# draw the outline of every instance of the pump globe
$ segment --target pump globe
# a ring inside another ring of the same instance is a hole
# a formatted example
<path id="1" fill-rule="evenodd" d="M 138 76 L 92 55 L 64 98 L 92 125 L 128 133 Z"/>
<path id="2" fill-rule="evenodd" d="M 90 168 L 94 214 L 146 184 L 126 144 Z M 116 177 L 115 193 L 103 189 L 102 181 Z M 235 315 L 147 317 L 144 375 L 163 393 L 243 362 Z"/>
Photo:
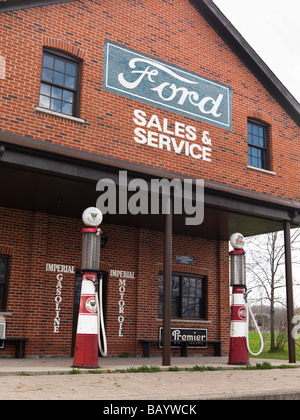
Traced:
<path id="1" fill-rule="evenodd" d="M 98 208 L 94 207 L 89 207 L 83 212 L 82 217 L 83 223 L 88 226 L 99 226 L 101 223 L 103 219 L 103 217 L 102 213 Z"/>
<path id="2" fill-rule="evenodd" d="M 230 238 L 230 242 L 231 246 L 235 249 L 243 249 L 244 247 L 244 236 L 240 233 L 237 232 L 237 233 L 232 234 Z"/>

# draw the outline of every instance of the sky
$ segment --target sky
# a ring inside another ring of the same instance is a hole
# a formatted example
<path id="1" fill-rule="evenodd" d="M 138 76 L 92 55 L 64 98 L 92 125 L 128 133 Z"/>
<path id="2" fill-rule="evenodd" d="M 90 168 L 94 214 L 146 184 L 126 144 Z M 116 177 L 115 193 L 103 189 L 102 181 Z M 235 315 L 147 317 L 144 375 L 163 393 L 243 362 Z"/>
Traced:
<path id="1" fill-rule="evenodd" d="M 213 0 L 216 5 L 235 27 L 261 58 L 296 99 L 300 103 L 300 0 Z M 293 263 L 293 272 L 294 282 L 300 280 L 300 266 Z M 294 287 L 294 301 L 296 306 L 300 307 L 300 287 Z"/>
<path id="2" fill-rule="evenodd" d="M 300 103 L 300 0 L 213 0 L 216 5 L 235 27 L 296 99 Z"/>

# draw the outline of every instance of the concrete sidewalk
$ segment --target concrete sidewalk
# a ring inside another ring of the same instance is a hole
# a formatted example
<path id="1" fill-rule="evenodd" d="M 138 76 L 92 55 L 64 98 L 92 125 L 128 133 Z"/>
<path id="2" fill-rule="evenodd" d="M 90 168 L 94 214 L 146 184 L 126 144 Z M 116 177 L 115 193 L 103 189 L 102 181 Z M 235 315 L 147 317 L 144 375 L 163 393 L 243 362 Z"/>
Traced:
<path id="1" fill-rule="evenodd" d="M 43 357 L 41 358 L 25 358 L 21 359 L 9 358 L 0 358 L 0 376 L 5 375 L 18 375 L 22 373 L 33 375 L 39 375 L 53 373 L 69 373 L 73 368 L 73 358 L 59 358 Z M 161 356 L 153 356 L 149 358 L 135 357 L 124 358 L 114 357 L 99 358 L 99 370 L 102 372 L 112 372 L 118 369 L 127 369 L 131 367 L 152 366 L 159 366 L 162 371 L 169 371 L 169 366 L 162 366 L 162 360 Z M 227 370 L 237 369 L 242 366 L 228 365 L 228 357 L 214 357 L 191 356 L 187 357 L 171 357 L 171 368 L 177 367 L 181 369 L 188 368 L 195 366 L 202 366 L 220 368 Z M 258 363 L 269 362 L 272 366 L 289 365 L 288 361 L 278 360 L 254 359 L 250 359 L 250 365 L 254 366 Z M 88 373 L 89 369 L 80 369 L 81 373 Z M 300 367 L 300 362 L 297 362 L 294 366 Z"/>
<path id="2" fill-rule="evenodd" d="M 100 369 L 97 374 L 92 374 L 85 369 L 80 369 L 80 375 L 69 374 L 72 370 L 73 359 L 69 358 L 6 359 L 0 359 L 0 400 L 102 400 L 104 405 L 108 401 L 121 400 L 125 402 L 137 400 L 174 400 L 179 401 L 188 400 L 241 399 L 264 400 L 269 399 L 300 400 L 300 362 L 296 368 L 263 370 L 236 370 L 236 367 L 227 365 L 227 357 L 190 357 L 186 358 L 176 357 L 171 358 L 172 367 L 185 368 L 191 368 L 195 366 L 219 367 L 223 370 L 205 371 L 170 371 L 168 367 L 163 367 L 161 357 L 141 358 L 110 358 L 99 358 Z M 114 372 L 118 369 L 145 366 L 159 366 L 162 371 L 154 373 L 127 373 Z M 269 360 L 273 367 L 288 363 L 281 360 Z M 266 360 L 261 359 L 251 359 L 251 364 L 262 363 Z"/>

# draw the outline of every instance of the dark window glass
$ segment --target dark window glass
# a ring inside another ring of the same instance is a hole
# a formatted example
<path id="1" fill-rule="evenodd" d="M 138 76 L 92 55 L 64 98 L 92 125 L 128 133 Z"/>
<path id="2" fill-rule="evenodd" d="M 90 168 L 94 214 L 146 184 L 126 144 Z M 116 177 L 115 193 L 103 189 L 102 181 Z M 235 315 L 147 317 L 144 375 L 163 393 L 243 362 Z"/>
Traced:
<path id="1" fill-rule="evenodd" d="M 0 310 L 5 312 L 6 308 L 8 291 L 9 271 L 10 263 L 10 258 L 11 257 L 7 256 L 0 255 Z"/>
<path id="2" fill-rule="evenodd" d="M 255 121 L 249 120 L 248 123 L 248 164 L 262 169 L 269 169 L 268 158 L 268 130 L 267 126 Z"/>
<path id="3" fill-rule="evenodd" d="M 40 89 L 39 106 L 57 112 L 78 117 L 78 104 L 79 94 L 78 90 L 79 70 L 79 62 L 73 58 L 57 52 L 54 52 L 48 51 L 44 51 L 42 68 Z"/>
<path id="4" fill-rule="evenodd" d="M 197 276 L 178 274 L 172 274 L 172 299 L 171 316 L 174 318 L 197 318 L 204 319 L 206 315 L 205 291 L 206 279 L 204 276 Z M 159 316 L 163 316 L 163 274 L 161 272 L 159 278 Z"/>

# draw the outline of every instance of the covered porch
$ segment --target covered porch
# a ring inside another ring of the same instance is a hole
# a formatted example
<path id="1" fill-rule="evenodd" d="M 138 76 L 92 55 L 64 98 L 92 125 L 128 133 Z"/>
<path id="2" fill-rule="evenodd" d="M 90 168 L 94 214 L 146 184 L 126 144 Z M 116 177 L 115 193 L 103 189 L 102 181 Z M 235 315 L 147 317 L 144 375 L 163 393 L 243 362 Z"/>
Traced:
<path id="1" fill-rule="evenodd" d="M 8 182 L 1 182 L 1 206 L 6 207 L 41 212 L 80 219 L 83 211 L 87 207 L 95 205 L 99 194 L 96 190 L 96 185 L 99 180 L 105 178 L 111 179 L 118 185 L 120 170 L 127 171 L 128 181 L 138 178 L 144 179 L 148 184 L 152 178 L 183 179 L 183 175 L 111 158 L 104 157 L 90 153 L 10 134 L 0 133 L 0 178 Z M 137 226 L 164 232 L 164 303 L 163 324 L 164 332 L 171 329 L 171 288 L 172 266 L 172 235 L 176 234 L 222 241 L 228 241 L 231 234 L 237 231 L 243 233 L 244 237 L 270 232 L 284 230 L 285 246 L 286 278 L 287 311 L 289 346 L 289 363 L 295 363 L 295 343 L 291 333 L 294 309 L 293 304 L 292 271 L 290 229 L 300 226 L 300 203 L 250 191 L 205 180 L 204 187 L 204 220 L 202 224 L 188 227 L 184 222 L 186 214 L 147 215 L 118 214 L 104 215 L 105 222 L 127 226 Z M 164 341 L 162 355 L 162 363 L 165 367 L 171 364 L 171 336 Z"/>

